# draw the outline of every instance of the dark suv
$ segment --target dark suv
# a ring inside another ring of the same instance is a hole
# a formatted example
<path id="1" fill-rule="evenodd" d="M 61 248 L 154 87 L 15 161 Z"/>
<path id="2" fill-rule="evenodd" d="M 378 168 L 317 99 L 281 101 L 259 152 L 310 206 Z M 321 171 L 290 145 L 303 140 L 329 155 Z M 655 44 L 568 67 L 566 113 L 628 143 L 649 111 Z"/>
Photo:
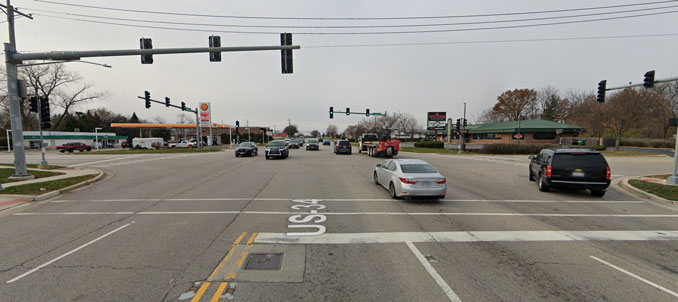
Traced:
<path id="1" fill-rule="evenodd" d="M 272 157 L 278 157 L 284 159 L 288 157 L 289 155 L 289 151 L 287 148 L 285 141 L 277 140 L 273 140 L 275 141 L 270 141 L 266 146 L 265 153 L 265 157 L 267 160 Z"/>
<path id="2" fill-rule="evenodd" d="M 349 156 L 352 152 L 352 148 L 351 143 L 347 140 L 340 140 L 338 141 L 334 141 L 336 142 L 334 152 L 336 154 L 340 154 L 342 153 L 349 154 Z"/>
<path id="3" fill-rule="evenodd" d="M 610 185 L 610 180 L 611 172 L 608 164 L 605 159 L 599 152 L 586 149 L 544 149 L 536 156 L 530 156 L 531 161 L 529 167 L 529 177 L 531 181 L 537 180 L 538 184 L 539 190 L 544 192 L 549 191 L 550 187 L 558 187 L 570 189 L 589 189 L 592 196 L 604 196 L 606 188 Z"/>

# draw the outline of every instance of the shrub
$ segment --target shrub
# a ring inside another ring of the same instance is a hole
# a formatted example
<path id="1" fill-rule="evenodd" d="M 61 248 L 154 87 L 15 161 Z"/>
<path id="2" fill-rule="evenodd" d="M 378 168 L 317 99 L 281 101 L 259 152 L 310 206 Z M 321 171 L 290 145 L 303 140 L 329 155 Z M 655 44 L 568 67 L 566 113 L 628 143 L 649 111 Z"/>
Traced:
<path id="1" fill-rule="evenodd" d="M 422 142 L 416 142 L 414 145 L 415 147 L 420 148 L 444 148 L 444 144 L 443 142 L 435 141 L 424 141 Z"/>
<path id="2" fill-rule="evenodd" d="M 479 152 L 489 154 L 535 154 L 539 153 L 542 149 L 549 148 L 557 148 L 561 146 L 555 145 L 531 144 L 488 144 L 483 147 Z"/>
<path id="3" fill-rule="evenodd" d="M 650 145 L 651 147 L 656 148 L 673 148 L 675 144 L 669 141 L 659 141 L 655 142 L 652 142 Z"/>

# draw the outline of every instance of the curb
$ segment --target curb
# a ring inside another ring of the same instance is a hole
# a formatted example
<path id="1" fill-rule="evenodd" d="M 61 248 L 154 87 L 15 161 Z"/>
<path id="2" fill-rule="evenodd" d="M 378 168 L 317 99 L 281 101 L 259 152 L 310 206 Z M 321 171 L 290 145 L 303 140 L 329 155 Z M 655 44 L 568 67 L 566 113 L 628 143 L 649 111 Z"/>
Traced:
<path id="1" fill-rule="evenodd" d="M 666 199 L 645 191 L 636 188 L 627 182 L 632 179 L 636 179 L 640 180 L 640 177 L 625 177 L 618 182 L 619 187 L 620 187 L 631 193 L 635 195 L 655 201 L 664 204 L 676 206 L 678 202 Z"/>
<path id="2" fill-rule="evenodd" d="M 48 199 L 59 195 L 63 193 L 71 191 L 98 181 L 102 179 L 104 175 L 105 175 L 103 171 L 96 169 L 99 173 L 95 178 L 91 179 L 72 185 L 68 187 L 53 191 L 40 195 L 34 196 L 31 201 L 40 201 Z"/>

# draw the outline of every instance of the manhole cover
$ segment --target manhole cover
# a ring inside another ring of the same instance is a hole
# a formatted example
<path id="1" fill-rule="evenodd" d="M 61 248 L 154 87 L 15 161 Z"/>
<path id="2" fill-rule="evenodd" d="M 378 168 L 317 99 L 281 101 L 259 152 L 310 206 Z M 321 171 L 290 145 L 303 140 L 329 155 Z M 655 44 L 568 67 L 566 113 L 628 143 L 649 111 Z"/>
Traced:
<path id="1" fill-rule="evenodd" d="M 257 270 L 280 270 L 282 261 L 283 253 L 263 253 L 257 254 L 255 253 L 248 256 L 244 269 L 248 270 L 252 269 Z"/>

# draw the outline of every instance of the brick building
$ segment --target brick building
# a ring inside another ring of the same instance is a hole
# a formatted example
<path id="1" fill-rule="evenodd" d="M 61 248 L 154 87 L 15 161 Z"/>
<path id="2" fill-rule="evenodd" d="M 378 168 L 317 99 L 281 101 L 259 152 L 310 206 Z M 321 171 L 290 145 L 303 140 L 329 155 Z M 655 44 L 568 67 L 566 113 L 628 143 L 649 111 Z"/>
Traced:
<path id="1" fill-rule="evenodd" d="M 543 120 L 524 120 L 522 121 L 517 121 L 470 125 L 466 127 L 465 142 L 468 145 L 505 144 L 516 143 L 539 144 L 559 144 L 562 137 L 575 137 L 582 133 L 584 129 L 580 127 L 567 124 Z M 446 141 L 446 131 L 438 131 L 436 134 L 436 140 L 442 141 Z M 450 144 L 459 144 L 459 136 L 453 133 Z"/>

